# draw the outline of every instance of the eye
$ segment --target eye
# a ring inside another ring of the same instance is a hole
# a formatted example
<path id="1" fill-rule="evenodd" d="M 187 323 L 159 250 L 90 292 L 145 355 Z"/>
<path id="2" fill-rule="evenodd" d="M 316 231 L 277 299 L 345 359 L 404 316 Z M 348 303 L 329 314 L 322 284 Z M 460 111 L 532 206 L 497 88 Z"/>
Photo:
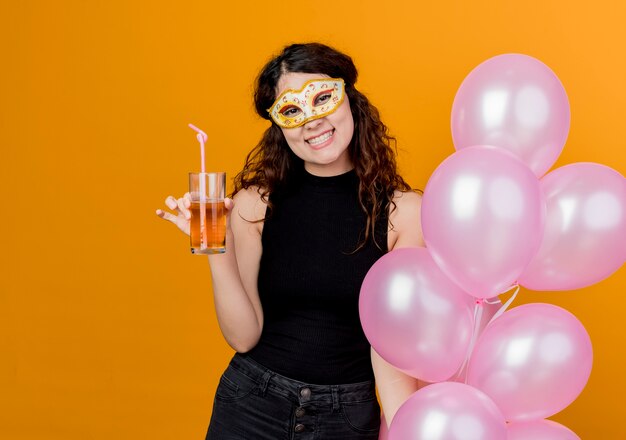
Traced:
<path id="1" fill-rule="evenodd" d="M 315 97 L 313 101 L 313 105 L 316 106 L 322 105 L 328 102 L 332 96 L 332 92 L 328 91 L 323 91 L 325 92 L 321 92 L 317 95 Z"/>
<path id="2" fill-rule="evenodd" d="M 291 105 L 292 106 L 287 106 L 282 108 L 279 112 L 281 114 L 286 117 L 291 118 L 295 117 L 296 116 L 300 113 L 301 113 L 301 109 L 295 106 Z"/>
<path id="3" fill-rule="evenodd" d="M 322 105 L 329 102 L 329 101 L 332 96 L 332 91 L 323 91 L 316 95 L 313 101 L 313 105 L 316 106 Z"/>

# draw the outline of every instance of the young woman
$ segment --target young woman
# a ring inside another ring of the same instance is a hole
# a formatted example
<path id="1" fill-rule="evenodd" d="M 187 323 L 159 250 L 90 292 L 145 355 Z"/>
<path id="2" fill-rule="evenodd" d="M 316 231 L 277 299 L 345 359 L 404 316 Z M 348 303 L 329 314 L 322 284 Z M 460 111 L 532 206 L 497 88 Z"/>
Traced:
<path id="1" fill-rule="evenodd" d="M 371 265 L 387 251 L 408 246 L 423 246 L 420 224 L 420 198 L 397 173 L 393 139 L 366 97 L 355 88 L 358 73 L 350 57 L 327 46 L 315 43 L 289 45 L 263 68 L 258 78 L 254 97 L 257 113 L 272 123 L 249 156 L 242 172 L 235 179 L 234 198 L 226 201 L 230 212 L 225 254 L 209 255 L 217 318 L 226 341 L 236 351 L 217 388 L 207 439 L 378 439 L 380 409 L 375 393 L 374 378 L 388 423 L 404 400 L 417 389 L 417 381 L 395 370 L 371 349 L 359 323 L 358 299 L 361 283 Z M 157 210 L 159 216 L 176 224 L 184 233 L 189 231 L 189 200 L 187 194 L 179 199 L 169 196 L 164 203 L 176 213 Z"/>

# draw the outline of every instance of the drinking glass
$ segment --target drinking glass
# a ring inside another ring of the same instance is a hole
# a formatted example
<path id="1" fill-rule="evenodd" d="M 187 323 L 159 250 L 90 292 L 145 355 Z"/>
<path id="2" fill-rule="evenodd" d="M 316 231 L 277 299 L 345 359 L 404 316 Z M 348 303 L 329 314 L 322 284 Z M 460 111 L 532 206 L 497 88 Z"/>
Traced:
<path id="1" fill-rule="evenodd" d="M 189 191 L 191 198 L 191 204 L 190 241 L 192 254 L 213 254 L 225 252 L 226 212 L 224 204 L 226 173 L 222 172 L 207 172 L 205 173 L 189 173 Z"/>

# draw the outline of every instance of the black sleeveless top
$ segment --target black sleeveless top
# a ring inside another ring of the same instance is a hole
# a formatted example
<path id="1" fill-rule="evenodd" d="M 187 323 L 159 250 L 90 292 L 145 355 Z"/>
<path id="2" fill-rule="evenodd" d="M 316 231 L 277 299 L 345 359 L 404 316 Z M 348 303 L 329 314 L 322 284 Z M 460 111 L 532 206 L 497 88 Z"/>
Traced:
<path id="1" fill-rule="evenodd" d="M 283 190 L 275 190 L 270 199 L 274 206 L 267 212 L 262 235 L 262 253 L 258 281 L 258 288 L 264 314 L 264 324 L 260 342 L 246 355 L 279 374 L 311 384 L 340 384 L 373 380 L 369 344 L 360 325 L 358 305 L 360 287 L 367 272 L 374 262 L 387 251 L 387 214 L 377 220 L 375 237 L 380 248 L 370 239 L 364 247 L 355 252 L 364 234 L 366 218 L 358 203 L 358 179 L 354 170 L 338 176 L 318 177 L 301 170 Z"/>

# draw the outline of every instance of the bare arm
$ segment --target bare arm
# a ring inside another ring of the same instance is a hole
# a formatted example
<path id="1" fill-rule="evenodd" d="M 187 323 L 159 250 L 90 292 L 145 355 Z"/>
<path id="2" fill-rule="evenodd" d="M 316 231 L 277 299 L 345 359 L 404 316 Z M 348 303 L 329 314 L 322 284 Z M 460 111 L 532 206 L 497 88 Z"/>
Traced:
<path id="1" fill-rule="evenodd" d="M 388 363 L 371 347 L 371 357 L 383 413 L 388 427 L 389 427 L 393 418 L 400 407 L 411 395 L 421 387 L 420 381 L 398 370 L 392 365 Z"/>
<path id="2" fill-rule="evenodd" d="M 228 344 L 238 352 L 247 352 L 256 345 L 260 337 L 263 325 L 263 313 L 257 288 L 257 282 L 261 252 L 261 234 L 262 222 L 253 223 L 253 220 L 264 219 L 266 206 L 254 187 L 236 194 L 233 201 L 227 199 L 226 204 L 230 212 L 226 236 L 226 253 L 222 254 L 208 255 L 212 277 L 214 300 L 218 322 L 223 335 Z M 189 234 L 188 205 L 186 197 L 176 200 L 169 196 L 165 204 L 178 212 L 178 217 L 158 209 L 157 215 L 176 224 L 185 233 Z"/>
<path id="3" fill-rule="evenodd" d="M 420 381 L 398 370 L 378 355 L 372 347 L 371 351 L 372 363 L 382 408 L 388 427 L 398 409 L 406 400 L 412 394 L 420 388 Z M 420 217 L 421 207 L 421 196 L 413 192 L 397 192 L 394 198 L 397 207 L 390 215 L 390 230 L 388 234 L 388 250 L 392 250 L 404 247 L 417 247 L 424 246 Z"/>
<path id="4" fill-rule="evenodd" d="M 261 242 L 262 222 L 252 222 L 264 218 L 266 206 L 261 200 L 255 188 L 250 188 L 236 193 L 230 219 L 230 227 L 227 231 L 226 253 L 209 256 L 213 285 L 215 307 L 220 328 L 227 342 L 238 352 L 246 352 L 253 348 L 259 340 L 263 326 L 263 313 L 257 287 L 257 283 L 262 247 Z"/>

